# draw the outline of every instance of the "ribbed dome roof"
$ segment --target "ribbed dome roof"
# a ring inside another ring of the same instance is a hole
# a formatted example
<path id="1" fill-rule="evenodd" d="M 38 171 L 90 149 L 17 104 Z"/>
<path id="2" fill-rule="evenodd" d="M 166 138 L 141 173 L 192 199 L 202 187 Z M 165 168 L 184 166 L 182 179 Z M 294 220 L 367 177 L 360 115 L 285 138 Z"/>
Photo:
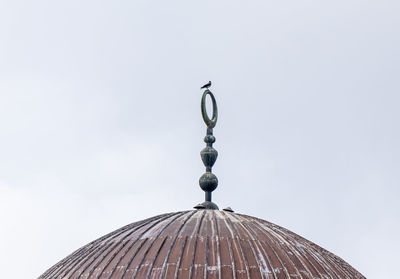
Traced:
<path id="1" fill-rule="evenodd" d="M 42 275 L 39 279 L 70 278 L 105 278 L 112 279 L 143 278 L 304 278 L 365 278 L 342 259 L 313 243 L 279 226 L 257 218 L 229 212 L 214 210 L 194 210 L 160 215 L 125 226 L 90 243 L 76 251 L 52 267 Z"/>

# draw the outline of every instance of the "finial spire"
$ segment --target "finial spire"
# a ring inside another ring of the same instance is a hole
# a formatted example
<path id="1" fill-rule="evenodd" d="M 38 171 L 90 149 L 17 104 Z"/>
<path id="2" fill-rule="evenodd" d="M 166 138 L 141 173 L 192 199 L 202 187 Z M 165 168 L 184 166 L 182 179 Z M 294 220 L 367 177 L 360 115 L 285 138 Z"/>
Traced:
<path id="1" fill-rule="evenodd" d="M 212 192 L 216 189 L 218 184 L 218 180 L 216 176 L 212 173 L 212 167 L 217 159 L 218 153 L 212 146 L 215 141 L 215 137 L 213 135 L 213 129 L 216 124 L 218 116 L 217 104 L 214 96 L 212 92 L 207 88 L 211 85 L 210 81 L 208 86 L 202 86 L 206 89 L 203 94 L 201 101 L 201 110 L 203 119 L 207 127 L 207 133 L 204 139 L 206 146 L 200 153 L 202 161 L 206 168 L 206 172 L 201 176 L 199 180 L 199 184 L 201 188 L 205 193 L 205 202 L 204 202 L 194 207 L 200 209 L 218 209 L 217 205 L 211 201 L 212 197 Z M 208 94 L 211 97 L 212 105 L 213 106 L 212 119 L 209 118 L 207 113 L 206 106 L 206 98 Z"/>

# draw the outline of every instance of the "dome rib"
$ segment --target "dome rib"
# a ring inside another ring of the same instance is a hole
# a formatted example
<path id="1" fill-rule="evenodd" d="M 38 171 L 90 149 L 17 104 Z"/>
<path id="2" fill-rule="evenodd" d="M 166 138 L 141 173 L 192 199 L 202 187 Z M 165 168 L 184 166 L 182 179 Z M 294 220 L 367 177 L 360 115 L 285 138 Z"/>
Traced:
<path id="1" fill-rule="evenodd" d="M 195 228 L 196 233 L 194 237 L 193 246 L 193 252 L 192 259 L 188 258 L 187 261 L 188 263 L 191 262 L 191 264 L 189 267 L 189 278 L 192 278 L 193 276 L 193 268 L 195 264 L 195 260 L 197 247 L 197 243 L 199 238 L 201 228 L 203 224 L 203 219 L 204 221 L 205 214 L 201 214 L 201 216 L 199 220 L 196 224 L 196 230 Z"/>
<path id="2" fill-rule="evenodd" d="M 223 215 L 227 217 L 228 218 L 224 218 L 226 224 L 231 234 L 234 243 L 237 243 L 237 245 L 240 251 L 241 257 L 243 260 L 243 262 L 237 260 L 241 258 L 237 257 L 236 256 L 235 262 L 239 264 L 241 268 L 240 270 L 236 269 L 236 274 L 238 271 L 243 270 L 245 270 L 248 278 L 251 278 L 250 270 L 249 269 L 249 265 L 242 247 L 241 242 L 238 238 L 238 233 L 237 229 L 233 225 L 231 220 L 227 214 L 222 213 Z M 243 269 L 243 265 L 244 265 L 244 269 Z M 234 265 L 237 266 L 239 265 Z"/>
<path id="3" fill-rule="evenodd" d="M 325 254 L 323 255 L 328 256 L 334 255 L 333 254 L 329 252 L 315 244 L 307 241 L 308 246 L 306 251 L 314 258 L 315 258 L 323 262 L 325 262 L 328 267 L 333 266 L 335 267 L 336 272 L 332 272 L 332 269 L 330 269 L 332 276 L 339 278 L 337 275 L 338 271 L 343 276 L 347 278 L 352 278 L 353 275 L 349 274 L 346 269 L 340 269 L 336 268 L 336 264 L 334 262 L 330 261 L 330 257 L 326 258 L 327 257 L 322 257 L 321 254 Z M 289 232 L 285 229 L 281 228 L 277 229 L 276 228 L 277 233 L 283 237 L 284 239 L 290 243 L 285 233 L 285 232 Z M 298 239 L 302 241 L 306 240 L 300 236 L 296 234 L 292 233 L 296 236 L 296 239 Z M 299 253 L 299 250 L 295 247 L 297 247 L 296 243 L 295 245 L 293 245 L 294 249 Z M 311 263 L 307 257 L 306 256 L 305 258 Z M 318 262 L 319 265 L 323 266 L 323 265 Z M 277 227 L 276 224 L 275 227 Z M 281 230 L 283 229 L 284 231 Z"/>
<path id="4" fill-rule="evenodd" d="M 86 245 L 72 254 L 72 255 L 68 257 L 64 260 L 60 262 L 61 263 L 57 267 L 51 271 L 51 274 L 55 274 L 48 278 L 58 278 L 59 276 L 63 276 L 60 278 L 65 278 L 66 273 L 67 274 L 76 267 L 75 263 L 81 263 L 79 262 L 85 263 L 84 262 L 83 259 L 86 258 L 88 254 L 95 253 L 96 251 L 95 246 L 93 245 L 95 242 L 102 241 L 113 236 L 114 235 L 120 233 L 118 232 L 123 233 L 124 231 L 123 229 L 130 226 L 130 225 L 108 234 L 104 236 L 99 239 L 92 242 Z M 132 225 L 136 224 L 135 222 L 134 224 L 130 224 Z M 66 267 L 63 266 L 66 265 Z M 92 256 L 94 255 L 89 255 Z M 80 267 L 79 265 L 78 268 Z"/>
<path id="5" fill-rule="evenodd" d="M 163 269 L 162 267 L 163 274 L 162 272 L 161 277 L 164 277 L 168 270 L 168 262 L 171 256 L 172 252 L 173 251 L 177 248 L 174 247 L 177 247 L 176 244 L 181 233 L 186 223 L 196 212 L 197 211 L 192 211 L 194 212 L 185 212 L 190 216 L 186 216 L 186 217 L 180 226 L 177 233 L 175 238 L 174 238 L 168 253 L 163 264 Z M 176 271 L 178 271 L 178 267 L 180 266 L 176 266 Z M 176 272 L 174 277 L 175 279 L 176 277 Z M 184 248 L 182 246 L 182 252 Z M 179 254 L 181 255 L 182 253 L 180 252 Z M 182 216 L 185 215 L 184 213 Z M 186 242 L 187 241 L 183 242 L 186 243 Z M 178 264 L 180 263 L 179 261 Z"/>
<path id="6" fill-rule="evenodd" d="M 131 247 L 135 244 L 146 231 L 151 229 L 159 223 L 170 218 L 174 214 L 169 214 L 165 215 L 160 218 L 156 219 L 145 220 L 136 227 L 134 227 L 128 232 L 124 231 L 116 236 L 114 237 L 119 238 L 125 234 L 118 242 L 112 240 L 109 245 L 97 253 L 97 254 L 102 256 L 97 256 L 93 257 L 93 261 L 92 261 L 84 267 L 81 273 L 83 275 L 88 272 L 87 278 L 91 277 L 93 273 L 104 260 L 114 251 L 114 256 L 118 254 L 129 242 L 126 240 L 142 228 L 146 228 L 136 239 L 136 240 L 132 242 Z M 102 266 L 100 275 L 102 273 L 108 264 Z M 69 279 L 73 276 L 79 269 L 78 269 L 67 278 Z M 116 251 L 114 250 L 119 249 Z"/>
<path id="7" fill-rule="evenodd" d="M 120 245 L 121 246 L 119 252 L 130 242 L 124 241 L 141 229 L 149 225 L 142 234 L 138 236 L 136 240 L 128 247 L 127 252 L 133 246 L 143 233 L 150 229 L 159 223 L 170 218 L 177 213 L 171 213 L 159 216 L 159 218 L 152 218 L 144 220 L 136 223 L 131 226 L 127 226 L 119 232 L 114 235 L 110 234 L 109 238 L 106 243 L 100 251 L 96 251 L 97 246 L 93 245 L 93 248 L 89 252 L 90 257 L 92 257 L 92 261 L 88 262 L 82 270 L 80 274 L 85 274 L 90 267 L 95 263 L 99 255 L 106 253 L 107 254 L 102 256 L 104 257 L 98 261 L 92 269 L 90 269 L 87 278 L 91 278 L 90 277 L 93 271 L 109 253 L 113 250 Z M 85 257 L 81 262 L 82 264 L 76 267 L 73 273 L 72 273 L 66 278 L 71 279 L 74 275 L 85 263 Z M 115 242 L 113 238 L 119 238 L 125 234 L 125 236 L 120 239 L 120 242 Z"/>
<path id="8" fill-rule="evenodd" d="M 282 252 L 281 250 L 275 248 L 272 244 L 274 242 L 270 236 L 263 231 L 260 230 L 259 227 L 252 228 L 252 227 L 245 225 L 250 228 L 249 229 L 253 231 L 254 235 L 258 235 L 260 234 L 267 238 L 271 243 L 265 242 L 264 246 L 263 245 L 259 240 L 257 240 L 262 248 L 267 260 L 268 260 L 270 265 L 270 269 L 274 274 L 276 278 L 277 276 L 270 260 L 271 256 L 270 257 L 266 251 L 271 250 L 274 256 L 279 262 L 282 268 L 284 268 L 288 276 L 293 276 L 293 272 L 295 272 L 296 276 L 300 276 L 300 278 L 302 278 L 300 273 L 296 267 L 293 261 L 289 258 L 287 254 Z M 292 271 L 288 270 L 289 267 L 291 267 Z M 287 263 L 285 266 L 283 263 L 283 261 Z M 284 261 L 283 258 L 287 259 Z"/>
<path id="9" fill-rule="evenodd" d="M 157 225 L 161 225 L 165 220 L 171 219 L 159 232 L 156 237 L 156 238 L 170 225 L 180 217 L 184 215 L 186 213 L 184 212 L 179 212 L 174 214 L 173 214 L 167 218 L 156 223 L 152 226 L 150 227 L 141 234 L 134 243 L 132 243 L 128 249 L 126 251 L 127 253 L 124 253 L 120 258 L 117 263 L 117 266 L 123 260 L 129 251 L 136 243 L 142 236 L 149 232 L 149 230 L 156 228 Z M 122 272 L 121 276 L 115 278 L 124 278 L 125 274 L 130 271 L 129 268 L 135 258 L 141 250 L 148 240 L 146 237 L 145 241 L 142 242 L 140 246 L 136 248 L 135 252 L 133 253 L 132 254 L 126 265 L 126 269 Z M 114 268 L 111 273 L 109 279 L 113 275 L 114 271 L 118 269 Z"/>
<path id="10" fill-rule="evenodd" d="M 315 252 L 314 258 L 323 253 L 324 254 L 329 257 L 329 258 L 317 257 L 324 262 L 329 266 L 333 265 L 335 272 L 331 270 L 330 274 L 335 278 L 340 278 L 335 274 L 339 271 L 344 278 L 351 278 L 355 274 L 344 273 L 341 269 L 337 269 L 335 263 L 330 261 L 330 257 L 333 254 L 327 251 L 319 246 L 288 230 L 279 226 L 258 218 L 254 218 L 255 220 L 261 227 L 270 232 L 271 236 L 275 236 L 276 239 L 280 239 L 284 241 L 286 246 L 290 251 L 292 253 L 284 253 L 289 259 L 289 255 L 293 255 L 297 260 L 297 262 L 305 267 L 309 272 L 309 276 L 316 276 L 311 273 L 304 263 L 311 263 L 307 257 L 302 256 L 302 254 L 296 247 L 296 243 L 291 243 L 290 239 L 288 239 L 288 234 L 294 235 L 291 239 L 297 239 L 301 241 L 305 241 L 310 244 L 307 250 L 309 252 Z M 264 222 L 269 224 L 273 229 L 265 227 L 262 223 Z M 263 233 L 268 237 L 270 236 L 264 231 Z M 305 261 L 300 259 L 298 256 L 299 254 Z M 340 259 L 341 262 L 345 262 L 344 261 Z M 314 265 L 311 266 L 315 269 Z"/>
<path id="11" fill-rule="evenodd" d="M 362 275 L 344 261 L 330 252 L 292 232 L 274 224 L 257 218 L 225 211 L 209 210 L 198 210 L 164 214 L 125 226 L 90 243 L 77 250 L 44 273 L 38 279 L 125 279 L 162 278 L 243 279 L 247 278 L 282 279 L 294 278 L 299 279 L 349 279 L 366 279 Z"/>
<path id="12" fill-rule="evenodd" d="M 315 260 L 324 270 L 327 273 L 332 274 L 336 274 L 337 270 L 336 271 L 332 269 L 331 263 L 330 263 L 322 257 L 319 257 L 314 248 L 315 247 L 310 247 L 312 248 L 308 250 L 310 254 Z M 342 273 L 342 275 L 346 276 L 347 275 Z M 333 277 L 338 278 L 336 275 Z M 329 270 L 329 271 L 327 270 L 328 268 Z"/>
<path id="13" fill-rule="evenodd" d="M 291 243 L 287 241 L 287 239 L 278 232 L 274 230 L 265 229 L 269 231 L 269 235 L 266 236 L 272 239 L 270 240 L 274 239 L 273 242 L 275 245 L 279 247 L 280 242 L 282 242 L 282 241 L 286 244 L 286 248 L 298 259 L 298 263 L 305 268 L 305 270 L 311 278 L 313 278 L 321 275 L 315 267 L 308 259 L 305 255 L 303 255 L 296 249 L 295 245 L 291 245 Z M 300 273 L 300 270 L 298 270 L 298 273 Z M 286 255 L 289 253 L 285 253 Z M 303 274 L 304 276 L 304 271 Z"/>
<path id="14" fill-rule="evenodd" d="M 293 259 L 295 259 L 297 263 L 304 267 L 308 274 L 306 275 L 312 278 L 318 276 L 318 278 L 323 278 L 323 276 L 316 266 L 312 262 L 307 256 L 302 254 L 296 247 L 296 246 L 289 242 L 286 236 L 278 230 L 268 229 L 270 228 L 265 228 L 270 234 L 264 233 L 275 245 L 279 247 L 281 243 L 284 244 L 288 251 L 288 253 L 284 253 L 280 252 L 281 255 L 285 255 L 290 261 L 294 266 L 296 270 L 296 273 L 300 274 L 300 270 L 297 268 L 292 259 L 290 259 L 289 255 L 293 255 Z M 259 223 L 260 227 L 264 227 L 264 225 Z M 327 273 L 326 269 L 323 268 L 325 272 L 323 273 Z M 273 241 L 271 237 L 275 239 Z M 278 250 L 273 248 L 271 247 L 274 250 Z M 303 276 L 305 275 L 303 271 Z M 277 225 L 272 225 L 275 226 Z"/>
<path id="15" fill-rule="evenodd" d="M 56 278 L 61 275 L 64 276 L 72 269 L 76 267 L 71 264 L 76 262 L 80 262 L 84 263 L 83 258 L 82 260 L 81 254 L 88 255 L 88 247 L 92 247 L 92 250 L 89 250 L 89 253 L 96 251 L 93 244 L 100 241 L 104 241 L 105 239 L 109 238 L 114 235 L 120 233 L 124 233 L 124 230 L 130 227 L 134 227 L 137 224 L 142 222 L 136 222 L 125 226 L 117 230 L 105 235 L 97 240 L 93 241 L 74 252 L 69 256 L 64 259 L 44 273 L 41 277 L 45 276 L 49 278 Z M 67 263 L 70 263 L 66 266 L 63 266 Z M 63 274 L 59 274 L 60 271 Z M 155 217 L 152 218 L 155 219 Z"/>
<path id="16" fill-rule="evenodd" d="M 107 269 L 120 253 L 123 255 L 129 251 L 139 240 L 145 233 L 153 228 L 163 221 L 167 220 L 173 216 L 169 215 L 164 218 L 153 223 L 144 230 L 135 240 L 130 242 L 125 240 L 132 234 L 135 232 L 133 232 L 125 237 L 124 237 L 122 241 L 122 245 L 117 243 L 112 250 L 113 252 L 108 258 L 105 264 L 104 263 L 100 273 L 101 274 L 106 272 L 103 272 Z M 113 274 L 113 273 L 116 269 L 111 267 L 111 271 L 106 278 L 110 278 Z M 95 269 L 93 267 L 92 270 L 88 277 L 90 278 L 91 275 Z M 122 256 L 116 262 L 116 266 L 118 266 L 118 262 L 119 263 Z M 142 242 L 139 247 L 143 246 L 146 242 Z M 111 252 L 112 251 L 109 251 L 109 256 Z"/>
<path id="17" fill-rule="evenodd" d="M 228 224 L 225 219 L 221 218 L 216 218 L 216 226 L 218 235 L 221 235 L 219 239 L 220 250 L 221 272 L 225 272 L 227 269 L 226 273 L 232 273 L 232 278 L 235 278 L 235 273 L 236 267 L 235 269 L 236 264 L 233 252 L 232 242 L 228 241 L 228 237 L 224 237 L 223 235 L 230 235 L 233 240 L 234 236 L 229 226 L 228 228 Z M 222 216 L 223 212 L 218 211 L 213 213 L 216 215 L 219 214 Z"/>
<path id="18" fill-rule="evenodd" d="M 270 270 L 276 279 L 278 276 L 276 273 L 276 268 L 271 267 L 274 265 L 271 262 L 271 258 L 272 258 L 276 259 L 281 267 L 281 269 L 285 271 L 286 275 L 290 277 L 289 273 L 287 269 L 280 258 L 278 254 L 278 252 L 274 247 L 267 243 L 269 249 L 264 249 L 264 248 L 260 242 L 260 246 L 262 249 L 258 251 L 260 251 L 259 258 L 262 258 L 263 260 L 268 259 L 270 263 Z M 255 235 L 256 237 L 257 233 L 244 223 L 240 222 L 239 224 L 245 229 L 250 238 L 252 238 L 256 243 Z M 272 257 L 265 252 L 269 250 L 271 250 L 272 253 L 274 257 Z M 264 272 L 262 270 L 262 276 L 265 276 L 265 269 Z M 249 230 L 253 230 L 253 234 L 250 233 Z M 265 255 L 264 256 L 261 252 L 261 250 L 263 251 Z M 258 247 L 258 242 L 257 245 Z"/>
<path id="19" fill-rule="evenodd" d="M 279 243 L 277 242 L 276 241 L 277 247 L 271 245 L 267 243 L 268 247 L 270 248 L 274 256 L 279 263 L 279 264 L 281 268 L 280 269 L 274 268 L 271 269 L 275 277 L 278 278 L 280 277 L 281 270 L 285 273 L 287 277 L 291 277 L 291 276 L 288 270 L 287 265 L 292 264 L 292 263 L 289 259 L 289 263 L 285 265 L 283 260 L 281 259 L 284 257 L 285 253 L 284 253 L 279 249 L 276 248 L 279 247 Z M 241 222 L 240 225 L 244 227 L 249 234 L 249 235 L 253 235 L 253 238 L 257 235 L 255 230 L 252 227 L 254 226 L 250 226 L 245 223 L 247 222 Z M 249 230 L 251 230 L 254 234 L 250 234 Z M 263 251 L 269 251 L 264 249 Z M 267 235 L 264 236 L 268 237 Z M 268 256 L 267 253 L 266 256 Z"/>
<path id="20" fill-rule="evenodd" d="M 216 247 L 216 253 L 217 265 L 218 277 L 221 278 L 221 254 L 220 239 L 218 238 L 215 239 Z M 215 230 L 215 235 L 220 235 L 217 222 L 216 211 L 214 211 L 212 212 L 213 216 L 212 221 L 214 231 Z"/>

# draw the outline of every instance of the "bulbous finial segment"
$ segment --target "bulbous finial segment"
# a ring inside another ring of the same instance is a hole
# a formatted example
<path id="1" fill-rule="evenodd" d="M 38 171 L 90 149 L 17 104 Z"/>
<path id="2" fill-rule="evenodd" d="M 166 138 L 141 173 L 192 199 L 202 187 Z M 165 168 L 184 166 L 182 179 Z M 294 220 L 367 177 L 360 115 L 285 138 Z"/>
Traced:
<path id="1" fill-rule="evenodd" d="M 206 146 L 200 153 L 203 163 L 207 170 L 211 171 L 211 169 L 217 159 L 218 153 L 212 146 Z"/>
<path id="2" fill-rule="evenodd" d="M 202 190 L 206 192 L 211 192 L 215 190 L 217 188 L 218 184 L 218 180 L 216 176 L 212 173 L 210 172 L 206 172 L 201 176 L 199 180 L 199 184 Z"/>
<path id="3" fill-rule="evenodd" d="M 218 116 L 217 104 L 214 96 L 210 90 L 206 89 L 203 94 L 201 101 L 201 108 L 202 116 L 204 121 L 207 126 L 207 133 L 204 139 L 206 146 L 200 153 L 201 158 L 205 167 L 206 167 L 206 172 L 201 176 L 199 180 L 199 184 L 201 188 L 205 193 L 205 202 L 201 203 L 193 208 L 200 209 L 218 209 L 217 205 L 211 201 L 211 193 L 217 188 L 218 184 L 218 180 L 216 176 L 212 173 L 212 168 L 218 156 L 218 152 L 212 146 L 215 141 L 215 137 L 213 135 L 213 129 L 216 124 Z M 211 98 L 213 108 L 212 119 L 209 118 L 207 113 L 206 106 L 206 98 L 208 94 Z"/>

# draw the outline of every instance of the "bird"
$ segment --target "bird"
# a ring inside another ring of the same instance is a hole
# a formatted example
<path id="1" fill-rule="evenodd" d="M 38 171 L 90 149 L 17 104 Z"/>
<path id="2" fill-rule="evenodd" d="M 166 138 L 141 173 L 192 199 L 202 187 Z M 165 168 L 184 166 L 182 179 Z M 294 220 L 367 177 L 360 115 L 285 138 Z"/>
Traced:
<path id="1" fill-rule="evenodd" d="M 210 80 L 207 84 L 203 85 L 200 89 L 208 89 L 211 85 L 212 84 Z"/>

